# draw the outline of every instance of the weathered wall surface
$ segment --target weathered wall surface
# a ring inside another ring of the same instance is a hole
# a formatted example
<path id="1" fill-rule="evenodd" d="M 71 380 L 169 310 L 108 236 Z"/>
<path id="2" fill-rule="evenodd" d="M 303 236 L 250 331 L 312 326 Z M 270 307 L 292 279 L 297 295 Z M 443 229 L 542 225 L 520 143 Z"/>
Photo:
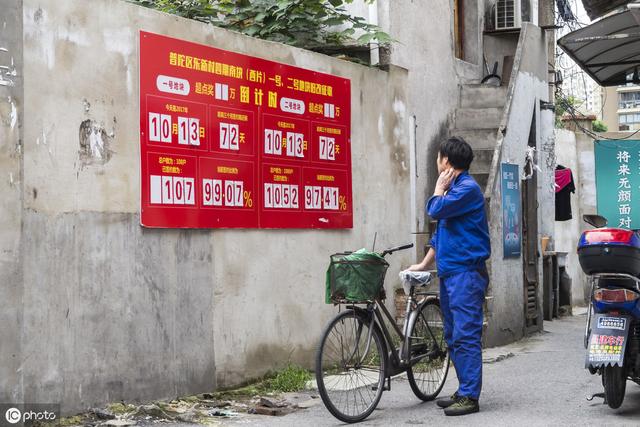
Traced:
<path id="1" fill-rule="evenodd" d="M 24 113 L 23 177 L 20 181 L 20 157 L 13 158 L 18 130 L 4 125 L 8 116 L 2 103 L 0 160 L 15 171 L 12 186 L 2 177 L 0 187 L 6 202 L 0 217 L 7 239 L 3 238 L 2 291 L 14 310 L 2 310 L 2 359 L 15 351 L 18 361 L 2 365 L 2 392 L 16 390 L 6 398 L 11 401 L 60 402 L 67 414 L 105 401 L 154 399 L 204 391 L 237 383 L 291 361 L 311 366 L 312 354 L 323 325 L 336 310 L 324 304 L 324 275 L 329 253 L 370 245 L 377 231 L 377 248 L 409 241 L 409 164 L 406 71 L 396 67 L 384 72 L 273 43 L 268 43 L 118 1 L 24 0 L 24 6 L 0 10 L 2 21 L 20 22 L 10 12 L 24 20 L 24 31 L 10 31 L 24 37 L 24 65 L 18 74 L 24 77 L 24 103 L 17 108 Z M 152 230 L 139 227 L 139 141 L 138 34 L 140 29 L 349 78 L 352 86 L 352 146 L 354 229 L 339 231 L 285 230 Z M 388 277 L 394 278 L 399 267 L 414 261 L 409 252 L 395 255 Z M 84 149 L 89 140 L 101 148 L 89 155 Z"/>
<path id="2" fill-rule="evenodd" d="M 416 236 L 416 259 L 421 260 L 424 255 L 424 246 L 427 237 L 428 225 L 424 209 L 426 202 L 431 195 L 437 178 L 436 158 L 438 145 L 448 136 L 453 114 L 459 102 L 461 84 L 480 80 L 482 73 L 482 48 L 480 39 L 474 41 L 478 57 L 473 63 L 465 62 L 455 58 L 452 3 L 447 0 L 429 1 L 429 12 L 425 15 L 425 5 L 420 2 L 379 2 L 379 11 L 380 23 L 398 42 L 393 45 L 390 59 L 392 63 L 409 70 L 408 85 L 410 92 L 408 99 L 407 114 L 415 117 L 415 128 L 411 129 L 415 138 L 415 149 L 412 149 L 412 165 L 415 170 L 412 186 L 415 199 L 412 207 L 415 213 L 412 217 L 411 232 L 421 233 Z M 482 28 L 483 15 L 480 11 L 481 5 L 475 4 L 477 10 L 478 28 Z M 477 34 L 469 32 L 468 37 L 474 38 Z M 473 15 L 473 11 L 469 10 L 469 16 Z"/>
<path id="3" fill-rule="evenodd" d="M 512 97 L 506 102 L 511 104 L 506 123 L 506 132 L 502 145 L 502 163 L 518 164 L 521 175 L 524 167 L 532 119 L 536 117 L 536 149 L 539 154 L 545 143 L 546 129 L 552 125 L 546 116 L 540 113 L 540 100 L 547 100 L 548 94 L 546 78 L 546 61 L 539 60 L 546 57 L 546 42 L 543 31 L 536 26 L 524 24 L 520 38 L 522 49 L 515 57 L 516 74 L 512 74 L 511 83 L 515 85 Z M 490 231 L 492 244 L 491 267 L 491 292 L 492 300 L 489 308 L 491 313 L 485 338 L 488 345 L 499 345 L 522 338 L 524 330 L 524 292 L 522 256 L 518 258 L 503 259 L 502 210 L 499 169 L 492 190 L 490 213 L 493 220 L 490 225 Z M 551 233 L 553 225 L 546 217 L 553 200 L 544 196 L 542 192 L 550 193 L 548 178 L 543 177 L 547 172 L 546 167 L 538 161 L 542 156 L 536 155 L 536 161 L 543 171 L 538 173 L 539 206 L 538 211 L 538 227 L 541 234 L 546 231 Z M 542 288 L 542 265 L 539 264 L 539 283 Z"/>
<path id="4" fill-rule="evenodd" d="M 593 160 L 593 147 L 590 153 L 592 158 L 588 161 L 588 153 L 581 156 L 578 149 L 577 135 L 571 131 L 557 129 L 556 134 L 556 149 L 557 163 L 571 169 L 573 174 L 576 191 L 571 197 L 572 220 L 555 222 L 555 247 L 556 251 L 568 252 L 566 270 L 572 280 L 572 305 L 585 305 L 585 296 L 588 296 L 588 280 L 580 267 L 576 249 L 581 232 L 586 228 L 581 219 L 583 214 L 589 213 L 586 205 L 591 197 L 595 200 L 595 169 Z"/>
<path id="5" fill-rule="evenodd" d="M 0 192 L 3 202 L 0 211 L 0 326 L 0 402 L 22 402 L 22 385 L 20 373 L 23 352 L 21 339 L 19 333 L 23 325 L 23 309 L 22 298 L 23 290 L 21 254 L 22 204 L 22 129 L 23 118 L 22 109 L 23 103 L 22 58 L 22 2 L 13 0 L 0 0 L 0 68 L 0 82 L 0 172 Z"/>

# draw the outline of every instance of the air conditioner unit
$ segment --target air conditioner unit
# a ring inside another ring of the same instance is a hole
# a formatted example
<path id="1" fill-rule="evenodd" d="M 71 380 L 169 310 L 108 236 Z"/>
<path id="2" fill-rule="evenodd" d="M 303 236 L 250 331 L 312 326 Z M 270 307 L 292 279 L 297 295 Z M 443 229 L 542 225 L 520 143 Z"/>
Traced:
<path id="1" fill-rule="evenodd" d="M 522 21 L 521 6 L 521 0 L 499 0 L 496 2 L 495 15 L 496 30 L 518 29 L 521 28 Z"/>

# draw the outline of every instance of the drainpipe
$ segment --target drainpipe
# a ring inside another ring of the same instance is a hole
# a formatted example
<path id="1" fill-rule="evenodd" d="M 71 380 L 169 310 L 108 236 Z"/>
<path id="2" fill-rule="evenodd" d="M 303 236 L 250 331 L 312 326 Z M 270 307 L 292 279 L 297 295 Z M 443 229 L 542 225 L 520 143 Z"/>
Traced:
<path id="1" fill-rule="evenodd" d="M 410 224 L 412 224 L 412 229 L 414 233 L 419 233 L 420 231 L 417 212 L 417 199 L 416 195 L 418 174 L 417 169 L 417 151 L 416 142 L 417 120 L 415 115 L 411 115 L 409 121 L 410 129 L 409 127 L 410 161 L 410 203 L 411 209 L 410 220 Z"/>
<path id="2" fill-rule="evenodd" d="M 411 226 L 410 230 L 413 237 L 414 249 L 414 254 L 416 261 L 420 261 L 424 256 L 424 247 L 426 243 L 426 226 L 424 222 L 424 207 L 417 206 L 418 194 L 418 180 L 419 176 L 418 169 L 417 138 L 417 119 L 415 115 L 409 116 L 409 129 L 410 183 L 410 210 L 409 218 Z"/>

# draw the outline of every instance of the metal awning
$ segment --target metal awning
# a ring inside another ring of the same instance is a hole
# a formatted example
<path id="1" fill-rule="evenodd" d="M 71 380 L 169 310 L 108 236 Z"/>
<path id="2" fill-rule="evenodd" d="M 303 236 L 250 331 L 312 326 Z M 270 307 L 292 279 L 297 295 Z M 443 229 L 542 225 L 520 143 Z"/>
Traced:
<path id="1" fill-rule="evenodd" d="M 640 10 L 629 5 L 630 9 L 604 18 L 590 25 L 570 33 L 558 40 L 559 46 L 588 74 L 601 86 L 611 86 L 620 85 L 632 82 L 640 84 L 640 19 L 636 20 L 634 13 L 640 18 Z"/>
<path id="2" fill-rule="evenodd" d="M 616 8 L 631 2 L 631 0 L 582 0 L 583 5 L 589 17 L 593 20 L 600 17 Z"/>

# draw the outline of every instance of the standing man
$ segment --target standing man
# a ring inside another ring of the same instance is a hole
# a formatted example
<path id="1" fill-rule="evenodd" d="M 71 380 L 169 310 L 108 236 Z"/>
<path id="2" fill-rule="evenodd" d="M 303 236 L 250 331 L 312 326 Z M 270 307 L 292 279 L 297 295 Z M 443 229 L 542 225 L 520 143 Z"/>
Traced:
<path id="1" fill-rule="evenodd" d="M 473 156 L 472 148 L 461 138 L 453 137 L 441 143 L 437 161 L 439 175 L 434 192 L 425 209 L 431 218 L 438 220 L 437 229 L 431 241 L 431 248 L 421 263 L 410 266 L 410 270 L 425 270 L 436 259 L 438 274 L 440 281 L 440 301 L 444 319 L 444 334 L 459 381 L 459 388 L 450 398 L 438 400 L 437 405 L 445 409 L 445 414 L 451 416 L 471 414 L 479 411 L 479 399 L 482 382 L 482 366 L 481 341 L 483 321 L 483 306 L 485 293 L 489 280 L 485 263 L 490 255 L 490 239 L 485 211 L 485 201 L 481 189 L 468 172 Z"/>

